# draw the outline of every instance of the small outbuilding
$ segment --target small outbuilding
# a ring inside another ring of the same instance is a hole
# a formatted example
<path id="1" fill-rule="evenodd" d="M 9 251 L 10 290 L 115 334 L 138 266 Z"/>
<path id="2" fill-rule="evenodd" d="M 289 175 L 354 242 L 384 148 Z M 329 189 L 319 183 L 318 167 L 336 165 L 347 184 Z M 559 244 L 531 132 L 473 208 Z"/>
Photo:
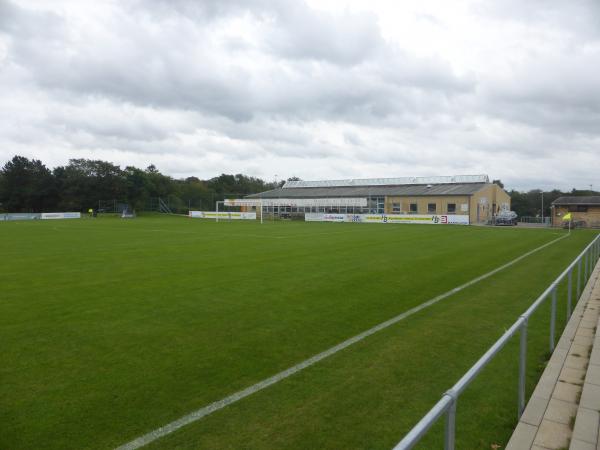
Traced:
<path id="1" fill-rule="evenodd" d="M 581 227 L 596 228 L 600 228 L 600 196 L 563 196 L 552 202 L 552 225 L 558 227 L 562 226 L 564 216 L 570 212 L 571 221 Z"/>

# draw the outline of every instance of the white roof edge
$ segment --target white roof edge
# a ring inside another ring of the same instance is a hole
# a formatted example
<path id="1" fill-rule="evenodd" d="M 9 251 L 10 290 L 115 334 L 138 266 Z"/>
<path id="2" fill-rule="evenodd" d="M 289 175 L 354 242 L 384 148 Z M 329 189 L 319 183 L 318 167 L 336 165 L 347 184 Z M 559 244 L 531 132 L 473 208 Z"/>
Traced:
<path id="1" fill-rule="evenodd" d="M 489 179 L 488 175 L 482 174 L 480 175 L 458 175 L 448 176 L 416 177 L 384 178 L 360 179 L 328 180 L 306 181 L 287 181 L 282 188 L 324 187 L 337 187 L 370 186 L 400 185 L 421 184 L 442 184 L 465 183 L 489 183 Z"/>

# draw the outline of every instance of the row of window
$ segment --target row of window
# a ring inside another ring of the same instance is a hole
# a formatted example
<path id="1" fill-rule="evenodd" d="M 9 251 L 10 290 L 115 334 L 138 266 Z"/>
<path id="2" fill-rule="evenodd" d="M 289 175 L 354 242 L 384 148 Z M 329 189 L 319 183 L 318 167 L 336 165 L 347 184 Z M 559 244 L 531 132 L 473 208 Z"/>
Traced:
<path id="1" fill-rule="evenodd" d="M 427 214 L 437 214 L 437 203 L 428 203 L 427 208 Z M 456 214 L 456 203 L 447 203 L 447 209 L 444 213 L 451 214 Z M 418 206 L 417 203 L 409 203 L 409 214 L 417 214 L 418 210 Z M 392 213 L 401 213 L 401 203 L 392 203 Z"/>
<path id="2" fill-rule="evenodd" d="M 572 205 L 568 207 L 568 211 L 571 212 L 588 212 L 588 206 L 586 205 Z"/>
<path id="3" fill-rule="evenodd" d="M 263 206 L 263 213 L 292 213 L 301 212 L 299 213 L 309 212 L 359 214 L 385 214 L 385 204 L 382 197 L 380 202 L 378 198 L 371 199 L 368 203 L 367 207 L 302 207 L 280 206 Z M 440 213 L 447 214 L 456 214 L 456 203 L 448 203 L 445 211 L 440 211 Z M 427 214 L 438 214 L 437 203 L 429 203 L 427 206 Z M 392 203 L 392 209 L 391 213 L 396 214 L 402 214 L 401 203 Z M 410 203 L 408 214 L 418 214 L 418 207 L 417 203 Z"/>

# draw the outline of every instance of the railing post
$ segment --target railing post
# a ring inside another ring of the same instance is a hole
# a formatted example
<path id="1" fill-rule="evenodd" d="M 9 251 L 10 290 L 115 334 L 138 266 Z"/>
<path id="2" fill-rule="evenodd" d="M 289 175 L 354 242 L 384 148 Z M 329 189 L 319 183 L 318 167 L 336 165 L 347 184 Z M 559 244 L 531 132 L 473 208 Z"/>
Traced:
<path id="1" fill-rule="evenodd" d="M 581 295 L 581 277 L 582 265 L 582 261 L 580 257 L 578 261 L 577 281 L 577 300 L 578 302 Z"/>
<path id="2" fill-rule="evenodd" d="M 518 418 L 520 418 L 525 408 L 526 371 L 526 363 L 527 341 L 527 337 L 528 317 L 522 316 L 524 320 L 520 332 L 520 340 L 519 363 L 518 395 Z"/>
<path id="3" fill-rule="evenodd" d="M 550 352 L 553 352 L 555 347 L 555 333 L 556 311 L 556 307 L 557 299 L 556 297 L 557 289 L 555 286 L 552 291 L 551 312 L 550 335 Z"/>
<path id="4" fill-rule="evenodd" d="M 456 420 L 456 410 L 457 396 L 455 392 L 448 391 L 447 394 L 453 399 L 447 411 L 446 416 L 445 430 L 444 443 L 444 450 L 455 450 L 455 442 Z"/>
<path id="5" fill-rule="evenodd" d="M 584 267 L 584 279 L 583 277 L 584 284 L 586 284 L 588 279 L 588 273 L 589 257 L 588 255 L 589 251 L 586 251 L 584 255 L 585 260 Z"/>
<path id="6" fill-rule="evenodd" d="M 568 288 L 567 301 L 567 320 L 569 319 L 571 315 L 572 305 L 572 275 L 573 269 L 571 269 L 568 274 L 568 285 L 567 290 Z"/>

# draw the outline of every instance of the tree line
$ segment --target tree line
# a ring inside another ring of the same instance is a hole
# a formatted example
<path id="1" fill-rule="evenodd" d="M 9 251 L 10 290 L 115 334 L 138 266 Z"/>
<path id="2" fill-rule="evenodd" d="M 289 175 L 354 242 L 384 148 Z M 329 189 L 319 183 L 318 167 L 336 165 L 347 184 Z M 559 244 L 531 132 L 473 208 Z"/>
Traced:
<path id="1" fill-rule="evenodd" d="M 49 169 L 39 160 L 15 156 L 0 169 L 0 212 L 11 212 L 86 211 L 90 208 L 96 209 L 114 201 L 126 203 L 136 210 L 152 209 L 154 200 L 161 197 L 174 212 L 187 212 L 188 207 L 206 210 L 214 209 L 216 201 L 235 196 L 239 197 L 275 188 L 283 183 L 268 182 L 259 178 L 238 174 L 225 174 L 206 180 L 195 177 L 176 179 L 163 174 L 153 165 L 141 169 L 131 166 L 122 169 L 116 165 L 102 160 L 71 159 L 67 165 Z M 568 192 L 558 190 L 544 191 L 535 189 L 527 192 L 513 190 L 507 191 L 511 197 L 511 209 L 521 216 L 548 216 L 551 212 L 550 205 L 555 199 L 564 195 L 598 195 L 595 191 L 574 189 Z M 493 181 L 503 187 L 500 180 Z"/>
<path id="2" fill-rule="evenodd" d="M 148 205 L 156 205 L 156 198 L 161 197 L 174 212 L 187 212 L 188 207 L 209 210 L 214 209 L 216 201 L 235 196 L 242 196 L 275 188 L 276 183 L 240 174 L 223 174 L 205 181 L 195 177 L 176 179 L 163 174 L 153 165 L 140 169 L 129 165 L 123 169 L 107 161 L 83 159 L 71 159 L 67 165 L 50 169 L 39 160 L 19 156 L 15 156 L 0 169 L 0 211 L 15 212 L 86 211 L 90 208 L 97 209 L 115 202 L 127 203 L 135 210 L 149 209 Z"/>

